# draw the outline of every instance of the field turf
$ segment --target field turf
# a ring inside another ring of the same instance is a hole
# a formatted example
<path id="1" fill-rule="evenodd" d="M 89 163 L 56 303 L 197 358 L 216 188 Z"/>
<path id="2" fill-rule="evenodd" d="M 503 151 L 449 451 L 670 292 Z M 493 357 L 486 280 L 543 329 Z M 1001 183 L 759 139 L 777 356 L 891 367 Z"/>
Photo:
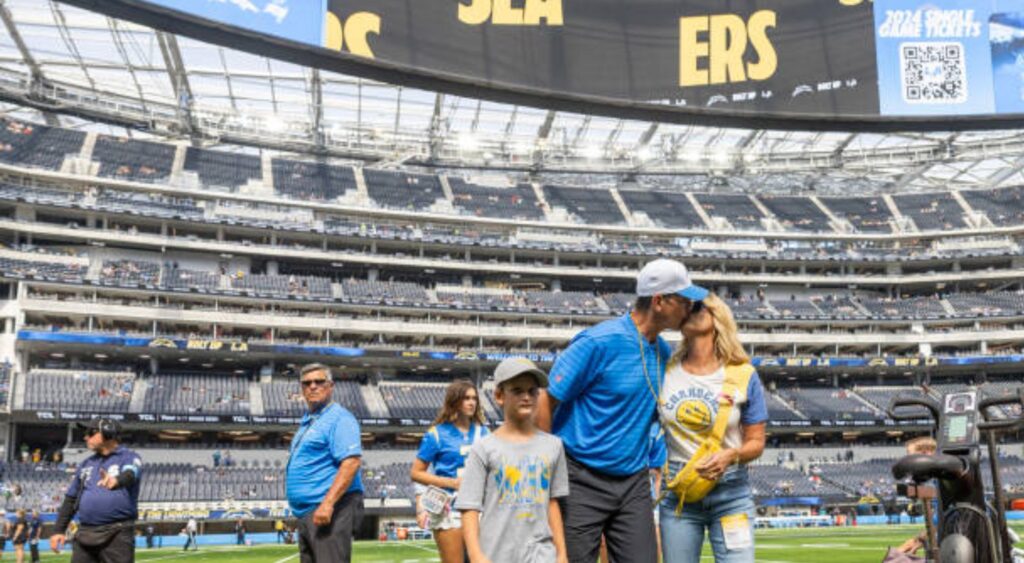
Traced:
<path id="1" fill-rule="evenodd" d="M 881 561 L 888 546 L 897 546 L 920 529 L 913 526 L 770 530 L 757 531 L 757 563 L 872 563 Z M 201 548 L 198 552 L 183 552 L 178 548 L 148 550 L 142 549 L 137 551 L 136 561 L 165 561 L 173 563 L 213 562 L 220 563 L 234 562 L 247 563 L 298 563 L 298 555 L 295 546 L 266 545 L 243 548 L 231 546 L 214 546 Z M 425 563 L 439 561 L 432 542 L 382 543 L 368 541 L 356 543 L 353 560 L 362 563 Z M 51 552 L 41 556 L 43 561 L 56 563 L 69 561 L 69 554 L 55 555 Z M 714 561 L 706 548 L 701 561 Z M 13 554 L 8 552 L 3 555 L 3 561 L 14 561 Z"/>

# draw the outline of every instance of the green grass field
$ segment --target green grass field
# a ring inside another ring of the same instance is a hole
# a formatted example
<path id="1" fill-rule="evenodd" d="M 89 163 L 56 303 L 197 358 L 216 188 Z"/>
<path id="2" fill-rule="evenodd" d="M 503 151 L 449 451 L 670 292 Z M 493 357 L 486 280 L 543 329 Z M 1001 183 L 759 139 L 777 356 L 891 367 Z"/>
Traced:
<path id="1" fill-rule="evenodd" d="M 758 531 L 757 536 L 757 563 L 872 563 L 881 561 L 888 546 L 898 545 L 920 529 L 912 526 L 800 529 Z M 177 563 L 210 562 L 278 563 L 299 562 L 295 546 L 268 545 L 245 548 L 230 546 L 204 548 L 197 552 L 184 553 L 177 549 L 138 550 L 136 561 L 165 561 Z M 361 563 L 425 563 L 439 561 L 432 542 L 380 543 L 379 542 L 356 542 L 354 560 Z M 42 556 L 43 561 L 56 563 L 69 561 L 69 554 L 57 555 L 50 553 Z M 705 550 L 702 561 L 713 561 L 709 551 Z M 13 554 L 7 552 L 2 560 L 13 561 Z"/>

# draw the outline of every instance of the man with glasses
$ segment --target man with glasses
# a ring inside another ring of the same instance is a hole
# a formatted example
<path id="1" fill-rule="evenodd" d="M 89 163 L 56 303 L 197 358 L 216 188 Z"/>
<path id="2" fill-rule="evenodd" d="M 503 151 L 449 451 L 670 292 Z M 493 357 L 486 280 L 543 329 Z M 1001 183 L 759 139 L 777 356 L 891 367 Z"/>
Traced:
<path id="1" fill-rule="evenodd" d="M 94 453 L 80 464 L 59 510 L 50 544 L 52 550 L 59 553 L 66 541 L 65 531 L 75 514 L 79 516 L 80 526 L 76 536 L 71 562 L 80 563 L 115 561 L 134 561 L 134 524 L 137 517 L 142 462 L 137 454 L 119 444 L 121 425 L 112 419 L 99 418 L 91 420 L 85 427 L 86 445 Z"/>
<path id="2" fill-rule="evenodd" d="M 363 515 L 363 489 L 360 476 L 361 456 L 361 432 L 357 421 L 349 411 L 333 401 L 333 381 L 330 368 L 322 364 L 308 364 L 300 370 L 301 391 L 308 408 L 292 440 L 286 472 L 286 492 L 290 507 L 298 522 L 300 563 L 350 562 L 353 533 L 359 526 Z"/>
<path id="3" fill-rule="evenodd" d="M 631 311 L 619 318 L 606 321 L 578 333 L 550 370 L 550 387 L 541 393 L 537 425 L 561 437 L 565 446 L 571 495 L 561 500 L 568 557 L 572 563 L 597 561 L 603 533 L 612 562 L 656 563 L 658 558 L 648 474 L 650 440 L 649 428 L 656 419 L 656 407 L 671 347 L 658 335 L 666 329 L 679 329 L 695 304 L 708 295 L 706 290 L 691 283 L 685 266 L 674 260 L 660 259 L 648 263 L 637 277 L 637 298 Z"/>

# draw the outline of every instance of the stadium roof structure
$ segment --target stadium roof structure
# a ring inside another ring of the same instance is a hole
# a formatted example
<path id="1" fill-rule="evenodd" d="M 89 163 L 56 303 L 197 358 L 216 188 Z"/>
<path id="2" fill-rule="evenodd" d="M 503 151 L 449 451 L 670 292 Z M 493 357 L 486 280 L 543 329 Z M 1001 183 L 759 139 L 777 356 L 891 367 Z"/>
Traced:
<path id="1" fill-rule="evenodd" d="M 742 175 L 754 179 L 739 183 L 746 190 L 769 192 L 815 191 L 819 193 L 846 193 L 851 180 L 869 180 L 886 192 L 931 191 L 955 187 L 989 187 L 1024 182 L 1024 130 L 892 134 L 783 131 L 721 128 L 633 121 L 503 104 L 397 86 L 310 68 L 204 43 L 75 8 L 52 0 L 0 0 L 0 97 L 9 113 L 27 107 L 40 111 L 48 122 L 74 127 L 91 127 L 94 121 L 198 143 L 244 145 L 377 163 L 545 172 Z"/>

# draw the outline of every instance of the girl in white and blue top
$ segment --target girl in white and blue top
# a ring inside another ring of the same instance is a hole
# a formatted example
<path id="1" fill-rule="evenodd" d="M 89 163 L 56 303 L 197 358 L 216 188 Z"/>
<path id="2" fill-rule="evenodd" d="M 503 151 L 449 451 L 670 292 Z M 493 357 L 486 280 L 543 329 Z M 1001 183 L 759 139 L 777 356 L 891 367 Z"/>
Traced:
<path id="1" fill-rule="evenodd" d="M 418 486 L 442 489 L 451 497 L 447 507 L 439 514 L 424 514 L 418 519 L 422 525 L 432 530 L 442 563 L 462 563 L 464 554 L 460 514 L 450 508 L 454 503 L 454 496 L 460 486 L 463 469 L 471 447 L 477 441 L 488 434 L 478 392 L 470 380 L 455 380 L 447 387 L 444 403 L 433 425 L 424 435 L 411 471 L 411 478 Z"/>

